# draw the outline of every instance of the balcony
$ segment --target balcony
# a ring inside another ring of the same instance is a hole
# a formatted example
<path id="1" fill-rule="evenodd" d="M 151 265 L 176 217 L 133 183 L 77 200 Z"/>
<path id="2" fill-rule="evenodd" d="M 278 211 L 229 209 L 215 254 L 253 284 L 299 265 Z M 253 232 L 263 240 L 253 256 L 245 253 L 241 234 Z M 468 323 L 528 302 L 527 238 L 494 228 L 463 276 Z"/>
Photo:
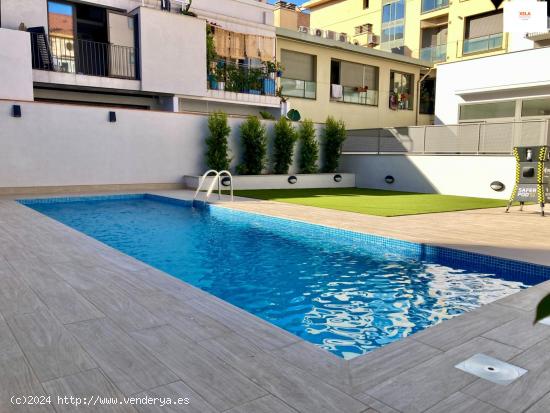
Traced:
<path id="1" fill-rule="evenodd" d="M 32 67 L 38 70 L 102 77 L 125 79 L 137 79 L 135 48 L 79 39 L 51 36 L 41 33 L 30 33 L 31 39 Z"/>
<path id="2" fill-rule="evenodd" d="M 449 3 L 449 0 L 422 0 L 422 13 L 426 13 L 448 7 Z"/>
<path id="3" fill-rule="evenodd" d="M 466 55 L 466 54 L 481 53 L 499 49 L 501 49 L 503 44 L 503 33 L 497 33 L 489 35 L 476 38 L 469 39 L 465 39 L 463 45 L 463 54 Z"/>
<path id="4" fill-rule="evenodd" d="M 429 61 L 433 63 L 442 62 L 446 60 L 447 47 L 446 43 L 441 45 L 439 45 L 423 48 L 420 51 L 420 59 L 422 60 Z"/>
<path id="5" fill-rule="evenodd" d="M 282 92 L 284 96 L 290 97 L 294 97 L 310 99 L 316 99 L 316 82 L 286 78 L 281 78 L 281 82 Z"/>

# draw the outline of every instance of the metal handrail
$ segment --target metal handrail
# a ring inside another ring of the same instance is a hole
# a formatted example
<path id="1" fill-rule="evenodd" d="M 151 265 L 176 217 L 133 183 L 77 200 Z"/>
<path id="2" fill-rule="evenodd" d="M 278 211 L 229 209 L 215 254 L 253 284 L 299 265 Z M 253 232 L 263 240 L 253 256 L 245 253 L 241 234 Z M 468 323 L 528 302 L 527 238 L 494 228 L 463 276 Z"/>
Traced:
<path id="1" fill-rule="evenodd" d="M 226 170 L 219 171 L 211 169 L 204 173 L 201 178 L 198 186 L 194 194 L 193 200 L 197 200 L 196 199 L 206 180 L 211 174 L 214 174 L 213 180 L 208 188 L 204 202 L 206 202 L 210 196 L 214 189 L 215 185 L 217 181 L 218 187 L 218 199 L 221 199 L 221 184 L 222 176 L 228 176 L 230 179 L 230 193 L 231 201 L 234 201 L 233 178 L 230 172 Z"/>

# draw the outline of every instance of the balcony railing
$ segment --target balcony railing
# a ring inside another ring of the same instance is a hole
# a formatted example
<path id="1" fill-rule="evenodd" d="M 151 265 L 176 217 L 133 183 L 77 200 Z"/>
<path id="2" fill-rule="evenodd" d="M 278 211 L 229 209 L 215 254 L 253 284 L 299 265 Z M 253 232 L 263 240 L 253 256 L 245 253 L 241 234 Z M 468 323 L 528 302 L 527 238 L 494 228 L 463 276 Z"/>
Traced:
<path id="1" fill-rule="evenodd" d="M 433 63 L 445 61 L 447 56 L 446 57 L 447 51 L 447 47 L 446 43 L 441 45 L 438 45 L 430 47 L 422 48 L 420 51 L 420 60 L 430 61 Z"/>
<path id="2" fill-rule="evenodd" d="M 449 3 L 449 0 L 422 0 L 422 13 L 425 13 L 444 8 L 448 7 Z"/>
<path id="3" fill-rule="evenodd" d="M 342 86 L 342 95 L 340 98 L 336 98 L 332 97 L 332 100 L 340 102 L 357 104 L 373 106 L 378 106 L 378 91 L 374 90 L 365 89 L 358 87 L 354 87 Z"/>
<path id="4" fill-rule="evenodd" d="M 469 39 L 465 39 L 463 45 L 463 54 L 467 54 L 474 53 L 484 52 L 492 50 L 501 49 L 503 42 L 503 33 L 497 33 L 489 35 L 476 38 Z"/>
<path id="5" fill-rule="evenodd" d="M 310 99 L 316 99 L 316 82 L 293 79 L 287 78 L 281 78 L 282 95 L 290 97 L 296 97 Z"/>
<path id="6" fill-rule="evenodd" d="M 276 73 L 268 71 L 266 66 L 264 65 L 258 67 L 244 64 L 238 64 L 233 62 L 222 60 L 212 62 L 208 75 L 208 87 L 212 90 L 220 90 L 232 92 L 259 95 L 276 96 Z"/>
<path id="7" fill-rule="evenodd" d="M 66 38 L 54 36 L 49 36 L 39 33 L 31 33 L 31 48 L 33 69 L 105 77 L 132 79 L 137 79 L 136 63 L 135 48 L 79 39 Z"/>

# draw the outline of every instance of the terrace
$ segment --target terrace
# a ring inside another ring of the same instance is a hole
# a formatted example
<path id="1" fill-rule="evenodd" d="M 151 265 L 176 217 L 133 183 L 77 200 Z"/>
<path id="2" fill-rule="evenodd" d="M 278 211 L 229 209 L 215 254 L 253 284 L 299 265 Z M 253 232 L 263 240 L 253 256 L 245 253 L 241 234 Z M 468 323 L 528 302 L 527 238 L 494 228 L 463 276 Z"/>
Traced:
<path id="1" fill-rule="evenodd" d="M 347 362 L 231 305 L 4 197 L 0 202 L 1 229 L 0 272 L 0 335 L 2 342 L 0 357 L 0 397 L 2 410 L 10 410 L 9 399 L 15 394 L 121 397 L 125 396 L 188 397 L 191 403 L 182 410 L 205 412 L 394 412 L 541 412 L 550 410 L 550 382 L 548 378 L 550 326 L 532 324 L 534 306 L 550 289 L 548 281 Z M 501 208 L 388 218 L 242 198 L 221 206 L 336 227 L 541 264 L 550 265 L 548 239 L 550 233 L 530 211 L 505 215 Z M 485 353 L 528 369 L 528 373 L 509 386 L 495 385 L 454 368 L 457 363 L 477 353 Z M 161 195 L 185 199 L 193 195 L 188 191 L 157 192 Z M 117 405 L 117 411 L 134 411 L 133 407 Z M 135 406 L 141 411 L 150 406 Z"/>

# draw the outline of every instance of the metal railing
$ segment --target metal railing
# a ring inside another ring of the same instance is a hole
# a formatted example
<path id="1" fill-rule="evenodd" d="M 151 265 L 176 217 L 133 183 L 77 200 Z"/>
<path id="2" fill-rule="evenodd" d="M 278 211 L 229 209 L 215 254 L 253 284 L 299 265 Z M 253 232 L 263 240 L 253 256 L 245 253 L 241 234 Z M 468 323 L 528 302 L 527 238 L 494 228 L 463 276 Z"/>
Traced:
<path id="1" fill-rule="evenodd" d="M 503 44 L 503 33 L 497 33 L 489 35 L 476 38 L 465 39 L 463 43 L 463 54 L 477 53 L 481 52 L 485 52 L 490 50 L 494 50 L 502 48 Z"/>
<path id="2" fill-rule="evenodd" d="M 316 82 L 287 78 L 284 77 L 279 80 L 281 81 L 282 93 L 284 96 L 291 97 L 295 97 L 311 99 L 316 99 Z"/>
<path id="3" fill-rule="evenodd" d="M 497 154 L 506 155 L 511 154 L 515 146 L 526 145 L 546 145 L 550 143 L 550 120 L 533 120 L 535 121 L 480 123 L 467 123 L 455 125 L 438 125 L 352 130 L 348 131 L 346 140 L 343 145 L 342 150 L 345 154 L 389 154 L 395 153 L 412 154 L 461 154 L 466 155 Z"/>
<path id="4" fill-rule="evenodd" d="M 444 44 L 433 46 L 420 49 L 420 60 L 430 61 L 433 63 L 445 61 L 447 57 L 447 46 L 448 45 Z"/>
<path id="5" fill-rule="evenodd" d="M 51 36 L 39 33 L 31 33 L 31 42 L 32 64 L 33 69 L 105 77 L 132 79 L 137 79 L 135 48 L 85 40 Z"/>
<path id="6" fill-rule="evenodd" d="M 272 96 L 276 96 L 276 73 L 269 72 L 266 65 L 256 66 L 241 64 L 223 60 L 212 62 L 207 75 L 208 79 L 208 87 L 212 90 L 222 90 L 230 92 Z"/>

